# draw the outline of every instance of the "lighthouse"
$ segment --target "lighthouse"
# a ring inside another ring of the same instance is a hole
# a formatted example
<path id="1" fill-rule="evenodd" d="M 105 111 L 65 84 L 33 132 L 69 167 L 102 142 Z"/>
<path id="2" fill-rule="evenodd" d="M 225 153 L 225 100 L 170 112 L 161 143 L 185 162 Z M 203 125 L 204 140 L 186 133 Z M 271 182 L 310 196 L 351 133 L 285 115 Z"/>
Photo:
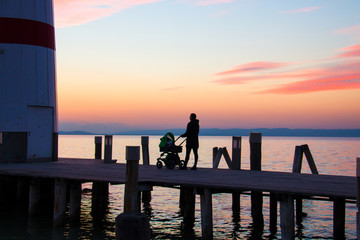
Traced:
<path id="1" fill-rule="evenodd" d="M 14 163 L 19 162 L 56 161 L 57 157 L 58 142 L 56 94 L 55 47 L 53 8 L 53 0 L 0 0 L 0 7 L 0 162 Z"/>

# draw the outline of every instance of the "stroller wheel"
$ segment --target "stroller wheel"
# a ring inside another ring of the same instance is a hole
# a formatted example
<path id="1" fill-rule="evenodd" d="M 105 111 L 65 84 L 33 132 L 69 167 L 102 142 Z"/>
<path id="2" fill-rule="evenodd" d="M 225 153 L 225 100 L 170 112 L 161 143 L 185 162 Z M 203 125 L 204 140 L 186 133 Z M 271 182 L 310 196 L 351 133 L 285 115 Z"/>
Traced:
<path id="1" fill-rule="evenodd" d="M 157 161 L 156 165 L 158 169 L 161 169 L 163 165 L 161 161 Z"/>
<path id="2" fill-rule="evenodd" d="M 165 164 L 168 169 L 174 169 L 175 165 L 175 162 L 174 161 L 170 159 L 170 160 L 167 161 L 166 164 Z"/>
<path id="3" fill-rule="evenodd" d="M 185 168 L 185 164 L 184 160 L 180 160 L 179 167 L 180 169 L 184 169 Z"/>

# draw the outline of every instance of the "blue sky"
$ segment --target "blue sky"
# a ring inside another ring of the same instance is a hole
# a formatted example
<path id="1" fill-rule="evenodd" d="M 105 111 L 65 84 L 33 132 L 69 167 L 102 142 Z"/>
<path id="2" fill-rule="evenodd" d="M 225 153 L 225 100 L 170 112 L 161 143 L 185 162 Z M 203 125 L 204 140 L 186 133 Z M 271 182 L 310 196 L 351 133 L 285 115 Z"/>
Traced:
<path id="1" fill-rule="evenodd" d="M 358 103 L 360 99 L 360 1 L 354 0 L 311 1 L 223 0 L 205 0 L 201 1 L 181 0 L 174 1 L 140 0 L 127 1 L 111 0 L 73 1 L 55 0 L 59 116 L 60 126 L 89 126 L 93 124 L 108 126 L 109 130 L 152 128 L 176 128 L 185 125 L 191 112 L 197 112 L 203 127 L 240 128 L 273 127 L 305 128 L 360 128 L 360 108 Z"/>

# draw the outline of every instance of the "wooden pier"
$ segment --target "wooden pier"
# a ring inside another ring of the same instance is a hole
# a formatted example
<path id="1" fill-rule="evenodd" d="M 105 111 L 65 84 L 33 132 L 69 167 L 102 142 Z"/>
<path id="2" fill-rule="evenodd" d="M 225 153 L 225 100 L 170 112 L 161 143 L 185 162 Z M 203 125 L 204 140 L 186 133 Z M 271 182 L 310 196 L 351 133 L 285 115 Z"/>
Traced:
<path id="1" fill-rule="evenodd" d="M 154 166 L 148 165 L 139 165 L 139 189 L 150 189 L 154 186 L 173 187 L 179 187 L 183 189 L 192 189 L 189 194 L 201 194 L 201 209 L 204 239 L 212 239 L 212 205 L 211 201 L 212 193 L 226 192 L 231 193 L 240 193 L 246 191 L 266 192 L 277 196 L 280 206 L 281 231 L 284 239 L 291 239 L 294 232 L 294 198 L 299 196 L 304 198 L 317 196 L 327 198 L 334 203 L 334 215 L 345 218 L 345 200 L 355 200 L 357 195 L 357 177 L 321 175 L 294 173 L 262 171 L 241 170 L 213 169 L 200 168 L 196 171 L 175 169 L 158 169 Z M 4 164 L 0 164 L 0 176 L 3 178 L 7 176 L 21 179 L 30 178 L 29 211 L 36 211 L 37 204 L 38 181 L 51 179 L 55 180 L 54 213 L 54 223 L 62 222 L 65 209 L 64 188 L 66 182 L 72 183 L 72 199 L 70 209 L 70 217 L 76 218 L 79 211 L 79 197 L 77 192 L 81 191 L 78 184 L 86 182 L 100 183 L 124 184 L 126 180 L 126 164 L 108 164 L 101 160 L 91 159 L 79 159 L 61 158 L 56 162 Z M 334 232 L 343 237 L 344 225 L 344 219 L 337 220 L 334 224 Z M 93 198 L 97 197 L 93 188 Z"/>

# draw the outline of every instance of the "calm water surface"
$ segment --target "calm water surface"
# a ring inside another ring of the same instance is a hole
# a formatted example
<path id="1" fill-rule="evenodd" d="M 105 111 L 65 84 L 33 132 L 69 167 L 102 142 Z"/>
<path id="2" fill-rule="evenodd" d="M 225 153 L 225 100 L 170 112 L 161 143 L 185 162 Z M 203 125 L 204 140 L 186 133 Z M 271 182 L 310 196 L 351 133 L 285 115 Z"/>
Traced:
<path id="1" fill-rule="evenodd" d="M 51 229 L 51 218 L 43 217 L 36 219 L 30 219 L 20 212 L 9 214 L 4 206 L 0 207 L 0 239 L 115 239 L 115 217 L 123 211 L 124 185 L 110 185 L 109 206 L 105 215 L 100 221 L 94 221 L 91 215 L 91 184 L 85 182 L 83 186 L 81 221 L 80 226 L 71 226 L 67 224 L 64 229 Z M 326 174 L 355 176 L 356 157 L 360 157 L 360 138 L 341 138 L 275 137 L 263 137 L 262 144 L 262 170 L 291 172 L 295 147 L 297 145 L 308 144 L 320 174 Z M 184 235 L 181 227 L 183 219 L 180 214 L 178 204 L 179 190 L 168 188 L 154 187 L 152 194 L 151 208 L 145 211 L 150 217 L 153 239 L 201 239 L 200 206 L 199 195 L 196 199 L 195 220 L 194 232 L 189 235 Z M 213 215 L 214 239 L 252 239 L 252 222 L 250 204 L 250 195 L 241 195 L 241 215 L 240 220 L 233 218 L 231 209 L 232 199 L 231 194 L 213 194 Z M 296 226 L 297 239 L 332 239 L 333 211 L 333 203 L 325 201 L 304 200 L 303 211 L 308 214 L 304 219 L 301 226 Z M 67 136 L 61 135 L 59 139 L 59 157 L 94 158 L 94 136 Z M 231 137 L 219 136 L 213 137 L 203 135 L 200 139 L 199 158 L 199 167 L 212 167 L 212 147 L 227 147 L 231 156 Z M 141 146 L 141 136 L 113 136 L 113 157 L 121 163 L 125 163 L 125 146 Z M 346 203 L 346 239 L 356 239 L 356 205 L 352 203 Z M 262 239 L 281 239 L 279 228 L 276 236 L 271 236 L 269 229 L 269 198 L 264 196 L 264 217 L 265 225 Z M 160 153 L 158 147 L 160 136 L 150 136 L 149 140 L 150 162 L 153 166 Z M 242 169 L 249 169 L 249 146 L 248 137 L 242 137 Z M 302 172 L 310 173 L 305 157 Z M 228 168 L 223 158 L 220 163 L 220 168 Z M 193 160 L 192 155 L 188 164 L 192 166 Z M 184 160 L 184 152 L 179 155 Z"/>

